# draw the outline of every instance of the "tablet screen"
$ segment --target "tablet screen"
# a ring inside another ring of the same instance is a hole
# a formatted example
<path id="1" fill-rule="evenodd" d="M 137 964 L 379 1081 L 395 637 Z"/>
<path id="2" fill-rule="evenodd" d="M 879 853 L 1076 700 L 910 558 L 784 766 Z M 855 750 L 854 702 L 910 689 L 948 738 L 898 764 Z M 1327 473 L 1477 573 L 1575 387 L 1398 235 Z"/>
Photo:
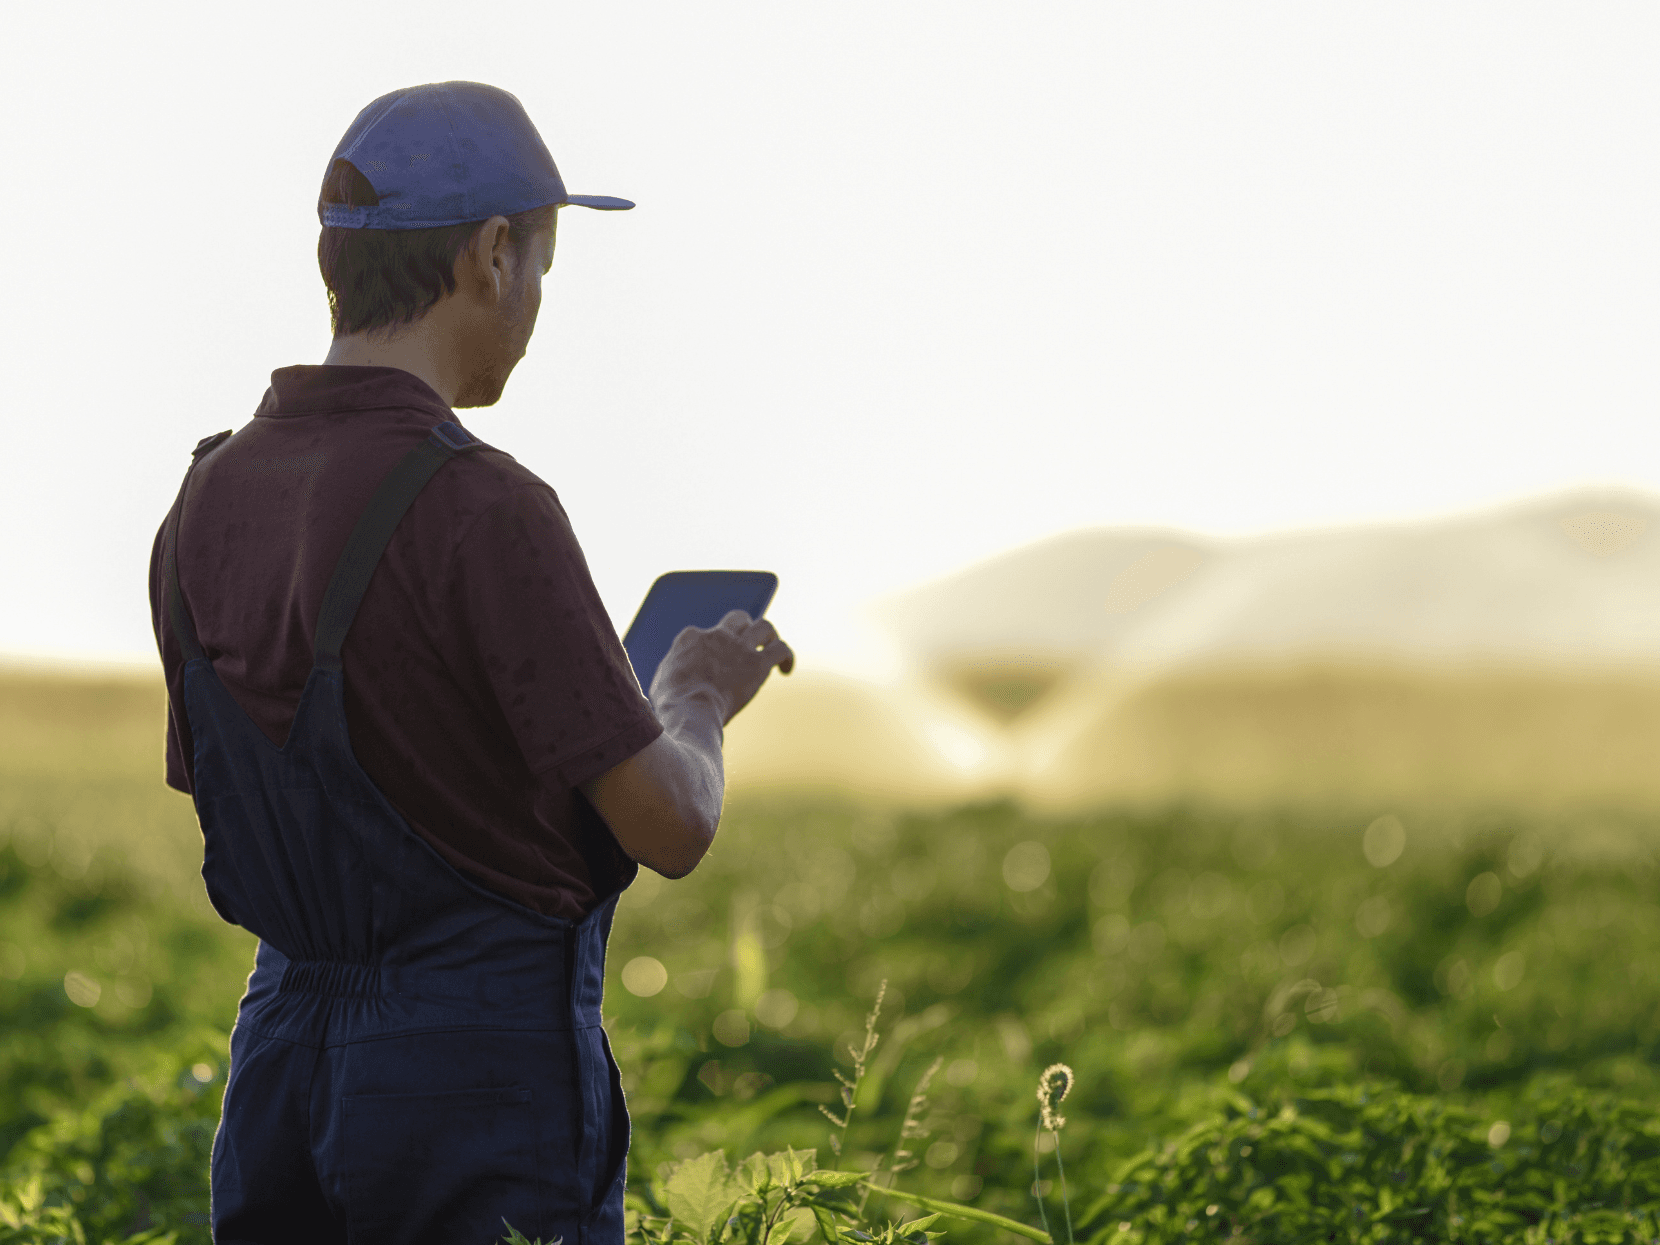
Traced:
<path id="1" fill-rule="evenodd" d="M 776 589 L 777 577 L 769 571 L 680 571 L 663 574 L 653 584 L 624 637 L 624 646 L 642 690 L 648 694 L 654 674 L 680 631 L 689 626 L 712 628 L 732 609 L 741 609 L 754 618 L 762 617 Z"/>

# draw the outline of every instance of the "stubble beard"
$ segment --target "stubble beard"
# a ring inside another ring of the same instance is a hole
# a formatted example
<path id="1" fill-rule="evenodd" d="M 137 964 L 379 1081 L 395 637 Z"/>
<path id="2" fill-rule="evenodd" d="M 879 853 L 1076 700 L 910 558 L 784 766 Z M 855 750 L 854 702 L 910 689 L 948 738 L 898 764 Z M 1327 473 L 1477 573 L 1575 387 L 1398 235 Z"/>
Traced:
<path id="1" fill-rule="evenodd" d="M 500 400 L 512 371 L 523 354 L 528 343 L 528 332 L 523 331 L 526 317 L 523 305 L 524 286 L 522 282 L 508 302 L 511 311 L 506 312 L 499 321 L 493 349 L 481 356 L 478 368 L 458 390 L 452 406 L 456 409 L 487 407 L 493 405 Z"/>
<path id="2" fill-rule="evenodd" d="M 474 374 L 457 393 L 452 406 L 456 409 L 464 409 L 493 406 L 501 397 L 513 366 L 509 363 L 505 365 L 491 364 Z"/>

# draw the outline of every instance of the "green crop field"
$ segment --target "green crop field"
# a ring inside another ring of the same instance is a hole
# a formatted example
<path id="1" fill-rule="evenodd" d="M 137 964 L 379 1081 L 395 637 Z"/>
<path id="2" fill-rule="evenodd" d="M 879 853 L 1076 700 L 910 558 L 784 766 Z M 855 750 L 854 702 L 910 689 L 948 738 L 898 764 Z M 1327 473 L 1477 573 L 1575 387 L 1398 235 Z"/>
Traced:
<path id="1" fill-rule="evenodd" d="M 732 801 L 712 855 L 682 882 L 644 875 L 623 899 L 611 945 L 606 1015 L 633 1113 L 631 1224 L 642 1242 L 815 1239 L 1017 1241 L 997 1215 L 1058 1241 L 1648 1241 L 1660 1239 L 1660 833 L 1646 818 L 1609 811 L 1550 816 L 1426 808 L 1240 809 L 1162 805 L 1044 820 L 1002 803 L 921 816 L 783 796 Z M 158 789 L 154 745 L 153 697 L 75 710 L 37 686 L 1 713 L 0 908 L 0 1241 L 207 1240 L 207 1161 L 236 1001 L 252 958 L 252 938 L 217 921 L 197 895 L 189 803 Z M 1039 1077 L 1056 1063 L 1070 1070 L 1070 1092 L 1040 1126 Z M 866 1183 L 813 1174 L 793 1150 L 815 1150 L 817 1167 L 875 1173 Z M 869 1056 L 853 1060 L 884 982 Z M 129 738 L 108 724 L 140 705 Z M 858 1082 L 848 1112 L 838 1078 Z"/>

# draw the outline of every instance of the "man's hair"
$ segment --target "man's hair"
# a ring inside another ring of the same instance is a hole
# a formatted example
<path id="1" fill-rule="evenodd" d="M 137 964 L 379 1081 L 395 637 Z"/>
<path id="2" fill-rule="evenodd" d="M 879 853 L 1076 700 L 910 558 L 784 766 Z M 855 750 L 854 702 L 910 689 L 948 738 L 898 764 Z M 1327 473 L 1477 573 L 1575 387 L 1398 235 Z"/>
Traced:
<path id="1" fill-rule="evenodd" d="M 338 337 L 415 322 L 455 287 L 455 262 L 476 236 L 483 220 L 435 228 L 408 230 L 383 230 L 322 226 L 318 244 L 318 261 L 327 290 L 333 334 Z M 337 159 L 325 179 L 320 196 L 321 203 L 351 206 L 376 206 L 380 200 L 372 185 L 354 165 Z M 526 263 L 531 238 L 556 218 L 557 207 L 549 205 L 509 216 L 509 236 L 516 263 Z"/>

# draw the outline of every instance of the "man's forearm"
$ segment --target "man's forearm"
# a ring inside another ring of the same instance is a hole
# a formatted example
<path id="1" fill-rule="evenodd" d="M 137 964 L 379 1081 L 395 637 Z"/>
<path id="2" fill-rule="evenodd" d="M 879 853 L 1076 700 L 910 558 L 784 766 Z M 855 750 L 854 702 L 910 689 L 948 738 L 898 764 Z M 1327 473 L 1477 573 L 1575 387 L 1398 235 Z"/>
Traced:
<path id="1" fill-rule="evenodd" d="M 664 732 L 652 743 L 611 770 L 583 784 L 582 789 L 609 825 L 624 850 L 635 860 L 670 878 L 689 874 L 709 849 L 718 826 L 724 794 L 723 726 L 746 705 L 775 666 L 787 673 L 793 666 L 794 656 L 769 624 L 734 609 L 713 628 L 684 627 L 656 670 L 648 696 Z"/>
<path id="2" fill-rule="evenodd" d="M 664 727 L 664 738 L 669 739 L 680 758 L 677 775 L 665 776 L 675 783 L 675 803 L 686 826 L 705 841 L 699 858 L 715 835 L 724 799 L 723 728 L 724 705 L 712 690 L 666 695 L 653 707 Z"/>
<path id="3" fill-rule="evenodd" d="M 724 777 L 721 753 L 723 712 L 718 696 L 696 694 L 660 695 L 653 708 L 665 730 L 650 745 L 609 771 L 583 784 L 583 791 L 611 829 L 622 848 L 633 859 L 668 877 L 679 878 L 691 872 L 709 849 L 717 829 L 724 792 Z"/>

